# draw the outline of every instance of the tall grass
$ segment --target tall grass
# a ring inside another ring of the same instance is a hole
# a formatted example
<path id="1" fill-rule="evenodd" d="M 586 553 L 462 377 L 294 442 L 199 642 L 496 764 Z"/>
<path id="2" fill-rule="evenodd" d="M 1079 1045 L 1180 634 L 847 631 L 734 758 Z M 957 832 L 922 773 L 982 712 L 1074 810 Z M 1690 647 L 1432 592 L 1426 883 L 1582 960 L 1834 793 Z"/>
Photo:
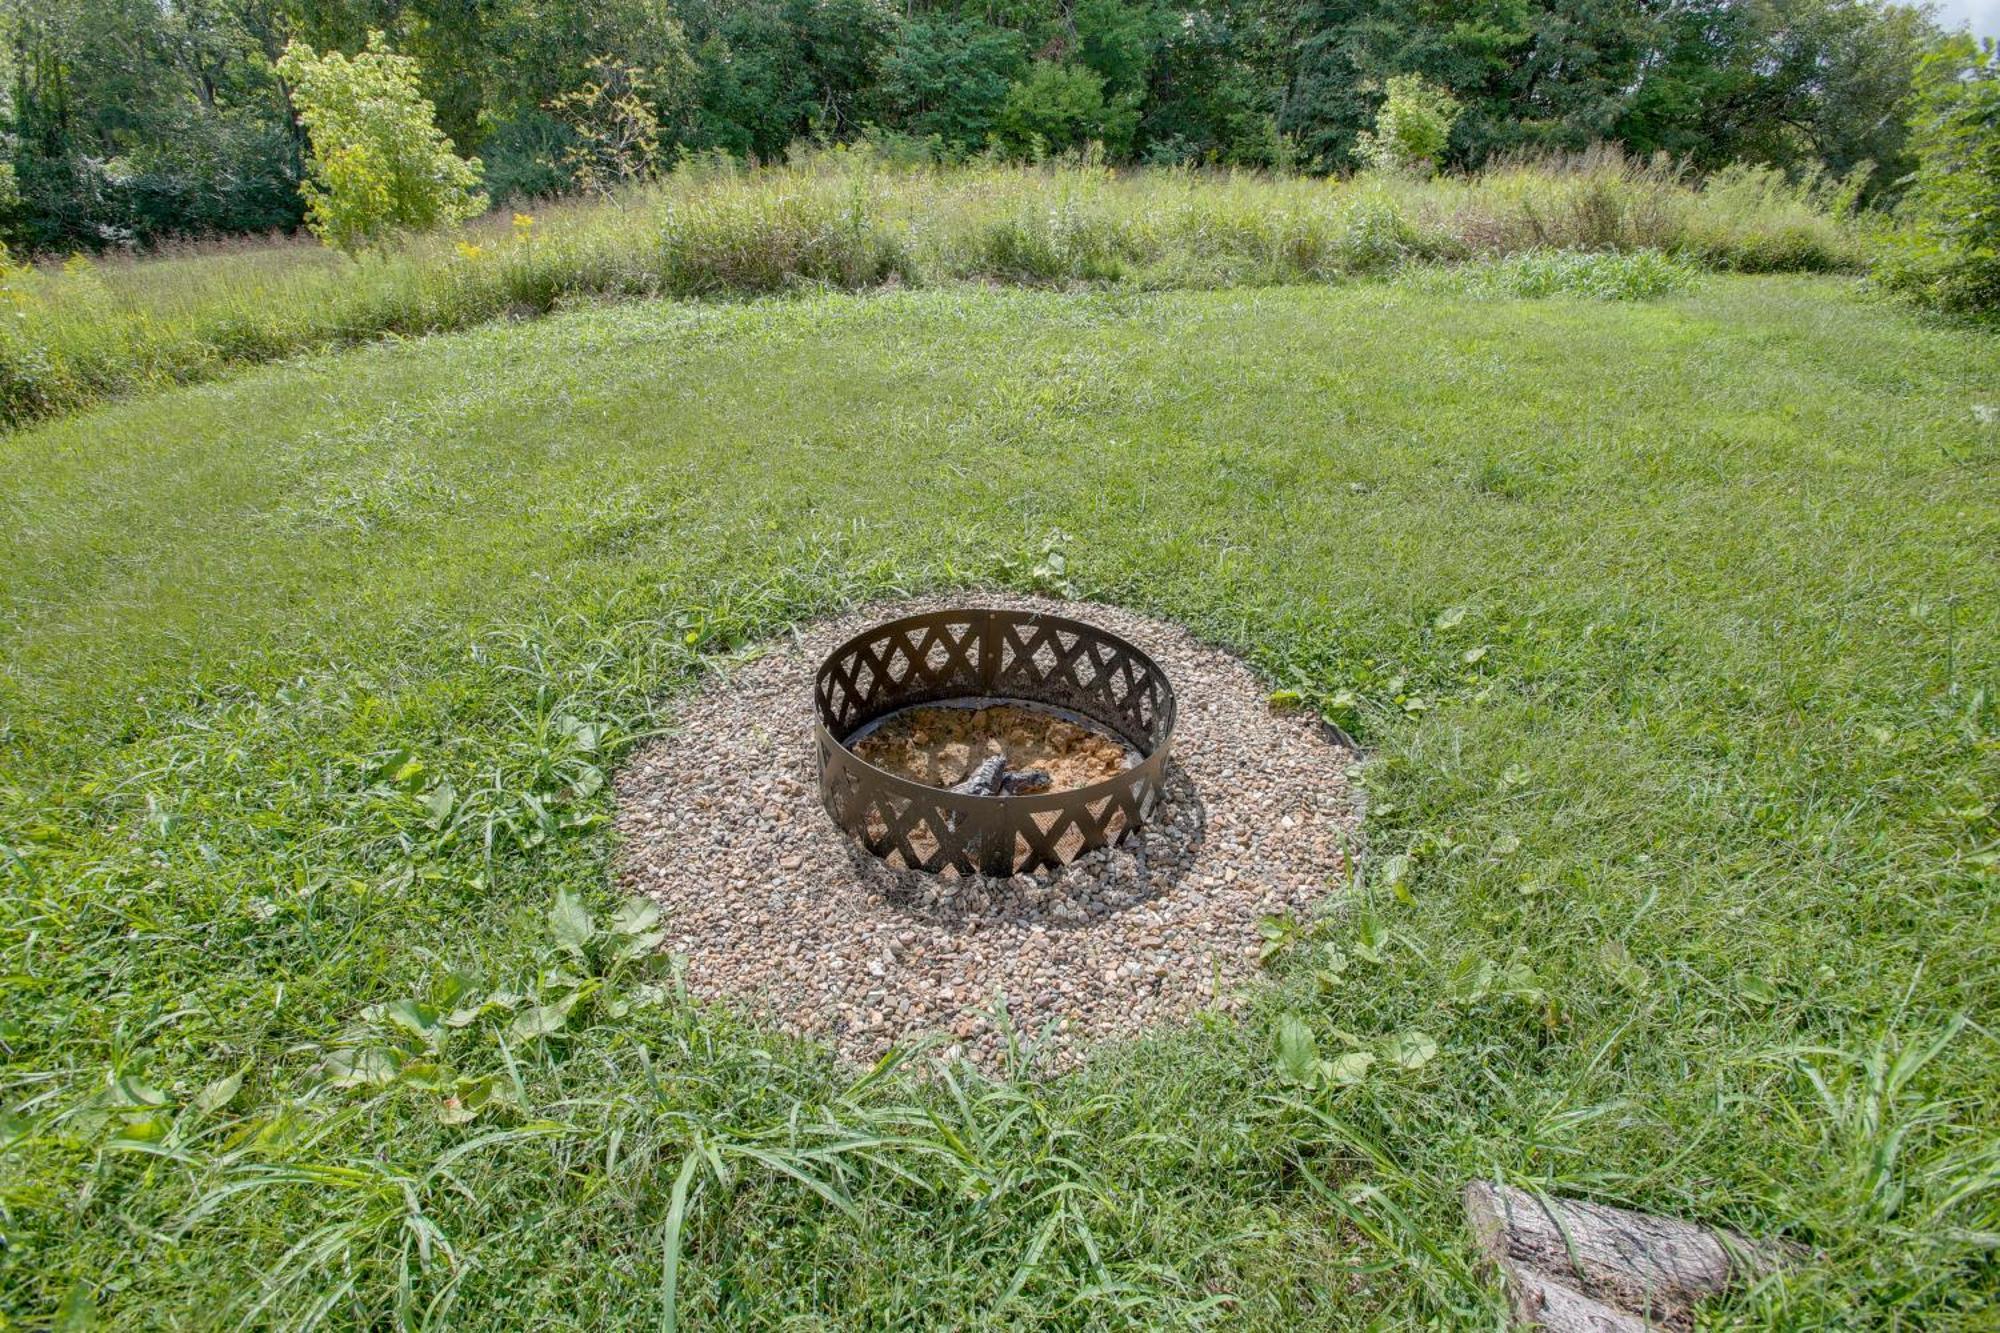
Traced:
<path id="1" fill-rule="evenodd" d="M 8 269 L 0 292 L 13 317 L 0 322 L 0 424 L 64 413 L 123 391 L 208 378 L 227 369 L 346 342 L 457 329 L 498 318 L 540 315 L 566 302 L 638 296 L 714 296 L 823 285 L 844 289 L 957 281 L 1051 285 L 1122 283 L 1156 287 L 1322 282 L 1394 270 L 1410 262 L 1447 263 L 1533 251 L 1656 252 L 1706 266 L 1747 271 L 1852 269 L 1863 263 L 1862 241 L 1836 190 L 1745 167 L 1693 184 L 1668 165 L 1638 163 L 1612 151 L 1501 165 L 1471 178 L 1315 180 L 1157 170 L 1118 174 L 1089 164 L 893 169 L 865 150 L 828 149 L 755 171 L 702 160 L 620 201 L 553 205 L 532 222 L 494 218 L 350 264 L 296 243 L 175 258 Z"/>

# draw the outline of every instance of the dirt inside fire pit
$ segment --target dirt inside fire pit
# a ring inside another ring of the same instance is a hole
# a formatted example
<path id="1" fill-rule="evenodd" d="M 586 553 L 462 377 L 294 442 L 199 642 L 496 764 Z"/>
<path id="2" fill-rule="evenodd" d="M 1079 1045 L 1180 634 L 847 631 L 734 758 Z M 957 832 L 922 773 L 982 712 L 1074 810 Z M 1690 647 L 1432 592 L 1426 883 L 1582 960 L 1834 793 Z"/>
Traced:
<path id="1" fill-rule="evenodd" d="M 942 789 L 965 781 L 986 758 L 1002 756 L 1009 771 L 1041 770 L 1049 775 L 1051 790 L 1069 790 L 1109 779 L 1131 766 L 1137 756 L 1121 740 L 1045 709 L 1002 703 L 981 707 L 919 706 L 893 714 L 849 747 L 860 759 L 890 772 Z"/>

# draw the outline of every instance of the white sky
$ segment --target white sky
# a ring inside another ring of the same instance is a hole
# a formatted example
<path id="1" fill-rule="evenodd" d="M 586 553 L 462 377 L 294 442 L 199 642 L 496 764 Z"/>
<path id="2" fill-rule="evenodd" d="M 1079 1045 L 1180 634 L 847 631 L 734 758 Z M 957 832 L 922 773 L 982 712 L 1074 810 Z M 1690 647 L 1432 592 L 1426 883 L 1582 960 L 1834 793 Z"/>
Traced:
<path id="1" fill-rule="evenodd" d="M 1948 29 L 1956 29 L 1969 22 L 1975 36 L 2000 36 L 2000 0 L 1940 0 L 1936 5 L 1937 20 Z"/>

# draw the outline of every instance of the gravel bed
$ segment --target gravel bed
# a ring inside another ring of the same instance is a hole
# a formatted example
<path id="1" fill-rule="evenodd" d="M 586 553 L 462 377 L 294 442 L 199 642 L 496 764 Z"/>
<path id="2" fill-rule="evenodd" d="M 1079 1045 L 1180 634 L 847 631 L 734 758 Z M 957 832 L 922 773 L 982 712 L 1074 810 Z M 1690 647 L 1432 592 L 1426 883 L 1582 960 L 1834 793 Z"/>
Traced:
<path id="1" fill-rule="evenodd" d="M 1198 643 L 1180 627 L 1107 606 L 971 592 L 870 608 L 816 627 L 721 676 L 682 706 L 673 732 L 641 749 L 617 777 L 618 883 L 659 901 L 694 994 L 738 1001 L 792 1032 L 829 1041 L 843 1056 L 865 1062 L 925 1035 L 940 1034 L 946 1053 L 995 1069 L 1004 1051 L 1000 1012 L 1052 1069 L 1073 1064 L 1091 1044 L 1206 1009 L 1233 1009 L 1241 984 L 1255 972 L 1260 916 L 1307 909 L 1345 881 L 1346 855 L 1360 821 L 1350 751 L 1316 719 L 1271 711 L 1266 687 L 1238 658 Z M 918 612 L 968 604 L 1050 610 L 1101 625 L 1145 649 L 1172 679 L 1181 702 L 1164 800 L 1149 825 L 1120 846 L 1093 852 L 1057 872 L 1006 879 L 940 877 L 888 868 L 837 831 L 819 804 L 812 748 L 811 677 L 827 651 L 871 624 Z"/>

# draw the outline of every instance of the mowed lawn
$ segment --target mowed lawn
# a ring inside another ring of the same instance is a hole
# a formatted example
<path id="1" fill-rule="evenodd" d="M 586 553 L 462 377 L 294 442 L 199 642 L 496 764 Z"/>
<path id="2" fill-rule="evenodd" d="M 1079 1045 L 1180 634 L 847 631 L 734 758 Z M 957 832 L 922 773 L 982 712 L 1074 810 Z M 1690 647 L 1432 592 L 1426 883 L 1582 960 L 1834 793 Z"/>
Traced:
<path id="1" fill-rule="evenodd" d="M 94 1314 L 102 1326 L 768 1327 L 1493 1326 L 1499 1303 L 1474 1269 L 1457 1193 L 1477 1175 L 1789 1236 L 1811 1256 L 1725 1311 L 1753 1326 L 1990 1326 L 2000 1318 L 2000 871 L 2000 350 L 1989 336 L 1920 323 L 1832 279 L 1707 277 L 1691 295 L 1638 304 L 1482 299 L 1394 284 L 1148 295 L 945 289 L 720 305 L 641 304 L 294 362 L 0 438 L 0 1312 L 29 1326 Z M 1185 620 L 1354 732 L 1369 750 L 1366 871 L 1293 930 L 1246 1010 L 1099 1053 L 1080 1074 L 994 1083 L 920 1059 L 872 1074 L 679 995 L 671 966 L 618 961 L 608 863 L 606 771 L 725 655 L 859 600 L 918 588 L 1055 587 Z M 1418 1028 L 1438 1053 L 1334 1089 L 1286 1082 L 1274 1034 L 1284 1014 L 1304 1019 L 1324 1057 Z M 596 937 L 549 906 L 579 894 Z"/>

